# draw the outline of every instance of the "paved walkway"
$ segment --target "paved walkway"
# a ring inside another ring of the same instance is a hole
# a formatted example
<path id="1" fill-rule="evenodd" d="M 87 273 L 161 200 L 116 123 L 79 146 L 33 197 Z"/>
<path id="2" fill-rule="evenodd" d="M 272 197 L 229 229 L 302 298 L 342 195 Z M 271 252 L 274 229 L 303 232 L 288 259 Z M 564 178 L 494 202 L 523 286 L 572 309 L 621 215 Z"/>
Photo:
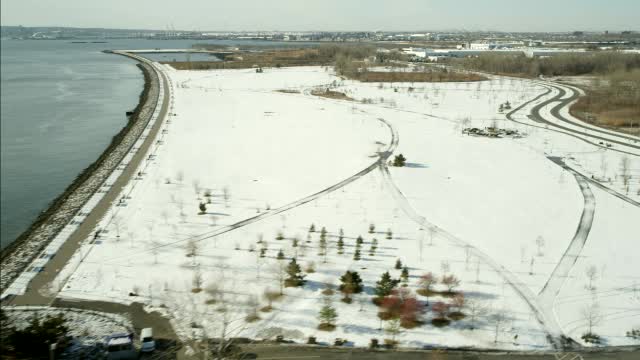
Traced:
<path id="1" fill-rule="evenodd" d="M 99 222 L 107 212 L 113 202 L 119 197 L 122 190 L 134 175 L 141 163 L 145 158 L 147 151 L 154 142 L 156 136 L 168 111 L 170 96 L 169 87 L 166 78 L 162 76 L 165 96 L 160 113 L 148 136 L 141 147 L 136 153 L 123 172 L 114 183 L 99 203 L 78 228 L 62 246 L 53 258 L 48 261 L 44 271 L 38 273 L 30 283 L 25 294 L 2 302 L 3 304 L 20 305 L 49 305 L 54 301 L 56 294 L 49 294 L 47 289 L 59 272 L 68 262 L 80 247 L 81 243 L 93 232 Z"/>

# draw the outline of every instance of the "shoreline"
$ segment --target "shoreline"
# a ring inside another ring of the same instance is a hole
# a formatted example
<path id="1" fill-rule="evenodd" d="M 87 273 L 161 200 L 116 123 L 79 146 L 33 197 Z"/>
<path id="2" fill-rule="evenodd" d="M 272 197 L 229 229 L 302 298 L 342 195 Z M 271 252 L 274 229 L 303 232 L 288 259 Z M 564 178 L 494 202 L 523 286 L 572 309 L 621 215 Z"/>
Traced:
<path id="1" fill-rule="evenodd" d="M 112 138 L 110 143 L 94 162 L 81 171 L 62 193 L 52 200 L 24 232 L 19 235 L 16 239 L 0 251 L 0 264 L 2 268 L 2 273 L 0 277 L 0 291 L 4 292 L 9 286 L 31 263 L 79 212 L 93 194 L 99 191 L 104 182 L 130 150 L 135 141 L 128 146 L 127 139 L 136 130 L 135 138 L 138 138 L 151 118 L 151 112 L 146 111 L 151 105 L 154 109 L 157 105 L 160 80 L 149 65 L 133 57 L 110 51 L 104 53 L 125 56 L 135 61 L 137 67 L 141 70 L 144 80 L 143 88 L 139 96 L 139 101 L 126 123 Z M 150 93 L 155 84 L 155 94 Z M 139 130 L 141 122 L 145 125 Z"/>

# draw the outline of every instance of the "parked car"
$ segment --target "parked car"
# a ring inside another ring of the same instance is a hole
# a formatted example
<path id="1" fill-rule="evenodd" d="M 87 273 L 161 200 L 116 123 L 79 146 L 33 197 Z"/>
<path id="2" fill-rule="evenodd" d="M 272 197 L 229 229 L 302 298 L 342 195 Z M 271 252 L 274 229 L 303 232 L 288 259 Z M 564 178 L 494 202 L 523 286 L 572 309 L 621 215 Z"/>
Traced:
<path id="1" fill-rule="evenodd" d="M 133 344 L 133 334 L 118 333 L 108 336 L 105 340 L 106 353 L 107 359 L 112 360 L 130 360 L 137 359 L 138 355 L 136 350 Z"/>
<path id="2" fill-rule="evenodd" d="M 155 350 L 155 342 L 153 338 L 153 335 L 152 328 L 145 328 L 143 329 L 142 329 L 140 334 L 141 344 L 141 352 L 150 352 Z"/>

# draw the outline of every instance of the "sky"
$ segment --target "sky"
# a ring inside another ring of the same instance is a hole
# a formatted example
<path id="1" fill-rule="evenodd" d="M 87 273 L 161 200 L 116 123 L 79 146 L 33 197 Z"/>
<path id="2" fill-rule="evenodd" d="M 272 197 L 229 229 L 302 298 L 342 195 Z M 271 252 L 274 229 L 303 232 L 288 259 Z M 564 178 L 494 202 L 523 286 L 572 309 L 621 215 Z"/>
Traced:
<path id="1" fill-rule="evenodd" d="M 640 30 L 640 0 L 401 0 L 182 0 L 1 0 L 0 5 L 0 21 L 2 25 L 89 27 L 164 30 L 170 28 L 181 30 L 214 31 L 269 30 L 292 31 L 371 31 L 492 30 L 526 32 L 531 31 L 601 31 Z"/>

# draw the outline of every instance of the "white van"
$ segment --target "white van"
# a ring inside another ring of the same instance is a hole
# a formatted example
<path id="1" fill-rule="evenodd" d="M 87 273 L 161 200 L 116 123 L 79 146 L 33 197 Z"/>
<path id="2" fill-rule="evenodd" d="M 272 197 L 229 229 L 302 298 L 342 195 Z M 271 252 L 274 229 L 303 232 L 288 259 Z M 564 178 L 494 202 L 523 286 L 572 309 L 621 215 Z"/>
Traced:
<path id="1" fill-rule="evenodd" d="M 141 347 L 140 351 L 143 352 L 150 352 L 155 350 L 155 342 L 153 338 L 152 328 L 144 328 L 143 330 L 142 328 L 140 335 L 141 343 Z"/>

